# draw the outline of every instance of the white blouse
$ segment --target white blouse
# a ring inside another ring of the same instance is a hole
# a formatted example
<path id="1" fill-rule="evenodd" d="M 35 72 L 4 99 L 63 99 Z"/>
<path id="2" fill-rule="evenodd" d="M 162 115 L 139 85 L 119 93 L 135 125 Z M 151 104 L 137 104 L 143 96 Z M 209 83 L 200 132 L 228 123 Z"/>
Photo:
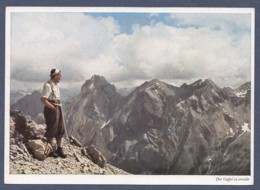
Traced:
<path id="1" fill-rule="evenodd" d="M 44 97 L 50 100 L 60 100 L 60 91 L 58 85 L 56 84 L 51 80 L 47 82 L 43 85 L 42 96 L 43 97 Z"/>

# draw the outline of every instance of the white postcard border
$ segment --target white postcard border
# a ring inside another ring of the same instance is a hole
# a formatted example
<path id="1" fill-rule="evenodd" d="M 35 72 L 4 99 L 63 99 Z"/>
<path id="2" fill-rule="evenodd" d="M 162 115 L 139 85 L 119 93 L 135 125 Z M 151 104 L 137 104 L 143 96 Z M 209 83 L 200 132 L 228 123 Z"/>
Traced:
<path id="1" fill-rule="evenodd" d="M 255 24 L 255 12 L 254 8 L 173 8 L 159 8 L 113 7 L 36 7 L 6 7 L 6 30 L 5 28 L 6 35 L 5 41 L 6 45 L 5 55 L 5 151 L 4 164 L 5 162 L 4 175 L 4 182 L 7 184 L 111 184 L 156 185 L 254 185 L 254 112 L 255 92 L 254 88 L 255 84 Z M 147 13 L 218 13 L 247 13 L 251 14 L 251 84 L 251 160 L 251 176 L 230 176 L 188 175 L 101 175 L 24 175 L 10 174 L 9 171 L 9 131 L 10 95 L 10 64 L 11 20 L 11 13 L 14 12 L 90 12 L 112 12 Z"/>

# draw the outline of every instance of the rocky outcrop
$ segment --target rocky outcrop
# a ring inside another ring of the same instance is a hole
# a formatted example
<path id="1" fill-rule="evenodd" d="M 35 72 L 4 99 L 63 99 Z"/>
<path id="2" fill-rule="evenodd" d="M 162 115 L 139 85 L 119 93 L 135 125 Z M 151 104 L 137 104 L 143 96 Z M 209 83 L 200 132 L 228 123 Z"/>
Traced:
<path id="1" fill-rule="evenodd" d="M 22 114 L 24 113 L 20 111 L 15 111 L 11 110 L 10 113 L 10 120 L 11 126 L 10 135 L 10 139 L 14 138 L 15 140 L 17 135 L 22 137 L 23 142 L 25 142 L 30 139 L 40 138 L 44 138 L 43 137 L 45 133 L 46 127 L 47 126 L 38 124 L 36 122 L 32 120 L 30 116 Z"/>
<path id="2" fill-rule="evenodd" d="M 216 154 L 211 154 L 205 161 L 201 166 L 201 170 L 206 168 L 206 174 L 215 175 L 249 175 L 250 173 L 250 164 L 251 166 L 250 159 L 251 152 L 250 147 L 250 132 L 248 131 L 244 131 L 246 132 L 240 133 L 236 138 L 235 136 L 227 138 L 222 142 L 225 143 L 225 147 L 219 152 Z"/>
<path id="3" fill-rule="evenodd" d="M 100 151 L 99 151 L 93 146 L 89 146 L 81 150 L 82 154 L 87 157 L 96 164 L 102 168 L 104 168 L 107 162 L 105 158 Z"/>
<path id="4" fill-rule="evenodd" d="M 114 90 L 109 90 L 113 93 L 104 93 L 98 85 L 93 85 L 93 78 L 84 84 L 81 92 L 69 106 L 68 117 L 70 132 L 75 133 L 82 144 L 94 144 L 104 155 L 110 163 L 131 173 L 140 174 L 214 174 L 223 175 L 231 173 L 235 175 L 247 175 L 250 171 L 250 160 L 244 152 L 250 152 L 250 91 L 247 91 L 247 96 L 240 96 L 236 95 L 235 91 L 229 88 L 223 89 L 218 86 L 210 79 L 196 81 L 190 85 L 184 84 L 180 87 L 173 86 L 157 80 L 153 80 L 145 83 L 138 87 L 126 97 L 120 97 Z M 112 101 L 118 103 L 107 104 L 104 99 Z M 109 112 L 103 111 L 109 109 L 104 109 L 107 105 L 111 105 Z M 106 80 L 102 80 L 105 85 L 112 89 Z M 242 161 L 238 163 L 234 160 L 238 158 Z M 116 96 L 116 101 L 112 98 Z M 233 147 L 238 147 L 239 151 Z M 236 164 L 228 164 L 231 162 Z"/>
<path id="5" fill-rule="evenodd" d="M 114 167 L 106 163 L 103 155 L 93 146 L 89 147 L 82 147 L 74 145 L 77 140 L 71 136 L 70 140 L 66 139 L 64 141 L 64 151 L 69 156 L 65 159 L 59 158 L 48 157 L 43 161 L 36 159 L 28 147 L 26 142 L 31 139 L 39 139 L 44 138 L 45 129 L 45 125 L 39 125 L 32 120 L 27 116 L 23 115 L 23 113 L 18 111 L 11 111 L 10 116 L 10 137 L 9 166 L 10 174 L 110 174 L 129 174 L 122 170 Z M 83 154 L 81 152 L 86 150 L 90 150 Z M 74 144 L 69 142 L 73 139 Z"/>

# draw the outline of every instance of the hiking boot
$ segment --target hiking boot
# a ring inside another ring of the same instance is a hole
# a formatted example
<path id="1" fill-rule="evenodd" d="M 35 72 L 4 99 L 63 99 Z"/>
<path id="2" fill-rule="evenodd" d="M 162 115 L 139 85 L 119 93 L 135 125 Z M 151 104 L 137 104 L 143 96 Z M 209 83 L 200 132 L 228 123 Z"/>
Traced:
<path id="1" fill-rule="evenodd" d="M 60 147 L 58 147 L 56 151 L 56 153 L 59 157 L 64 158 L 68 157 L 67 156 L 63 151 L 64 150 Z"/>
<path id="2" fill-rule="evenodd" d="M 55 152 L 51 152 L 53 153 L 50 153 L 49 157 L 58 158 L 60 156 Z"/>

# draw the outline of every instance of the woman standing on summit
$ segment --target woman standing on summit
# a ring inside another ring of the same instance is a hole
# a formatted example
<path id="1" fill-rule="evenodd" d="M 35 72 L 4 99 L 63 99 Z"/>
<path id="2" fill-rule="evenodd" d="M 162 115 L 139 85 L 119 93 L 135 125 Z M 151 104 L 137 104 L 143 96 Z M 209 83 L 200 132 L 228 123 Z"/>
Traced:
<path id="1" fill-rule="evenodd" d="M 47 139 L 47 142 L 51 144 L 53 147 L 53 141 L 55 137 L 58 149 L 49 155 L 55 158 L 59 157 L 64 158 L 68 157 L 67 156 L 63 151 L 62 146 L 62 140 L 65 130 L 62 114 L 61 108 L 60 95 L 60 91 L 58 85 L 58 84 L 61 79 L 61 71 L 57 69 L 52 69 L 50 73 L 50 75 L 51 79 L 49 81 L 45 83 L 43 87 L 41 101 L 44 105 L 44 115 L 47 127 L 45 135 Z"/>

